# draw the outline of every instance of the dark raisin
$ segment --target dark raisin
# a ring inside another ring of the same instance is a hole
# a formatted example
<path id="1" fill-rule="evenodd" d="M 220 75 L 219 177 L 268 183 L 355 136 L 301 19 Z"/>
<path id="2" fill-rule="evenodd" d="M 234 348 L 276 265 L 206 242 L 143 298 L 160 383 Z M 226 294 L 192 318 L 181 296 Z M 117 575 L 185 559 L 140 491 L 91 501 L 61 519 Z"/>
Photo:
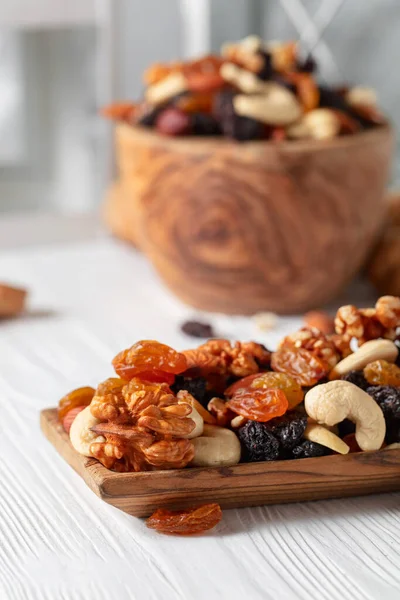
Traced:
<path id="1" fill-rule="evenodd" d="M 372 386 L 367 388 L 367 393 L 374 398 L 381 408 L 384 414 L 386 420 L 391 420 L 393 419 L 400 420 L 400 388 L 389 386 Z"/>
<path id="2" fill-rule="evenodd" d="M 202 377 L 190 378 L 178 375 L 177 375 L 174 383 L 171 387 L 171 389 L 175 395 L 181 390 L 185 390 L 192 394 L 197 401 L 205 407 L 206 407 L 210 399 L 209 397 L 209 393 L 207 389 L 207 383 L 206 379 Z"/>
<path id="3" fill-rule="evenodd" d="M 157 118 L 164 108 L 164 106 L 155 107 L 147 103 L 143 103 L 139 108 L 135 116 L 136 122 L 141 125 L 148 127 L 154 127 Z"/>
<path id="4" fill-rule="evenodd" d="M 262 55 L 263 61 L 263 66 L 261 70 L 257 72 L 257 75 L 260 79 L 265 81 L 270 80 L 274 72 L 272 65 L 272 57 L 270 53 L 264 50 L 259 50 L 258 54 Z"/>
<path id="5" fill-rule="evenodd" d="M 350 108 L 344 97 L 338 92 L 329 87 L 323 86 L 319 86 L 320 98 L 320 107 L 332 108 L 340 110 L 348 113 Z"/>
<path id="6" fill-rule="evenodd" d="M 321 107 L 332 108 L 339 110 L 349 115 L 365 128 L 370 128 L 375 125 L 370 121 L 359 114 L 348 104 L 343 94 L 339 91 L 323 86 L 319 86 L 320 98 L 320 102 L 319 104 Z"/>
<path id="7" fill-rule="evenodd" d="M 292 453 L 294 458 L 304 458 L 319 457 L 331 454 L 331 450 L 317 443 L 306 440 L 300 444 L 296 446 L 292 449 Z"/>
<path id="8" fill-rule="evenodd" d="M 308 54 L 304 61 L 298 63 L 297 67 L 299 71 L 307 73 L 314 73 L 317 69 L 317 64 L 314 58 L 311 54 Z"/>
<path id="9" fill-rule="evenodd" d="M 363 371 L 361 370 L 353 370 L 348 373 L 341 378 L 343 380 L 352 383 L 365 391 L 370 385 L 363 375 Z"/>
<path id="10" fill-rule="evenodd" d="M 204 113 L 195 113 L 191 115 L 191 123 L 192 133 L 195 135 L 208 135 L 213 136 L 221 134 L 221 129 L 217 121 L 214 116 Z"/>
<path id="11" fill-rule="evenodd" d="M 217 94 L 214 102 L 213 113 L 220 125 L 225 136 L 241 141 L 246 141 L 266 138 L 266 128 L 264 124 L 251 118 L 240 116 L 235 113 L 233 105 L 233 99 L 237 92 L 229 90 L 224 90 Z"/>
<path id="12" fill-rule="evenodd" d="M 307 425 L 307 416 L 294 412 L 290 412 L 281 417 L 278 417 L 269 421 L 265 425 L 278 440 L 281 446 L 281 449 L 285 450 L 290 449 L 299 444 Z"/>
<path id="13" fill-rule="evenodd" d="M 192 337 L 201 338 L 209 338 L 216 337 L 213 329 L 211 325 L 207 323 L 195 321 L 187 321 L 181 325 L 181 330 L 187 335 Z"/>
<path id="14" fill-rule="evenodd" d="M 396 359 L 395 364 L 400 367 L 400 345 L 396 344 L 399 351 Z M 400 343 L 400 340 L 398 340 L 399 341 Z"/>
<path id="15" fill-rule="evenodd" d="M 238 436 L 242 446 L 242 459 L 246 462 L 255 462 L 276 460 L 279 456 L 279 442 L 264 423 L 252 421 L 248 421 L 245 425 L 238 430 Z"/>
<path id="16" fill-rule="evenodd" d="M 393 420 L 387 424 L 385 440 L 387 444 L 397 443 L 400 442 L 400 420 Z"/>
<path id="17" fill-rule="evenodd" d="M 339 423 L 338 426 L 338 433 L 340 438 L 342 438 L 346 436 L 355 432 L 355 424 L 351 421 L 349 419 L 345 419 L 345 420 Z"/>

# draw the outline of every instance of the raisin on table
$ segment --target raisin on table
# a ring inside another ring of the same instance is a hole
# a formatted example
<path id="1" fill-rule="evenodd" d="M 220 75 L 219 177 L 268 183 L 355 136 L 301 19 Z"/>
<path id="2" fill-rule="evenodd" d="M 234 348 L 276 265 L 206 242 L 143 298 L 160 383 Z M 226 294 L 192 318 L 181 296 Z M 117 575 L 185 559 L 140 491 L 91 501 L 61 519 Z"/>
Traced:
<path id="1" fill-rule="evenodd" d="M 280 447 L 279 442 L 271 432 L 266 424 L 253 421 L 249 421 L 242 427 L 238 430 L 237 434 L 241 443 L 243 452 L 243 458 L 245 462 L 249 462 L 270 461 L 278 459 Z"/>
<path id="2" fill-rule="evenodd" d="M 192 510 L 178 511 L 171 511 L 163 509 L 159 509 L 148 518 L 146 522 L 147 527 L 154 529 L 160 533 L 171 535 L 192 535 L 204 532 L 213 528 L 219 523 L 222 517 L 222 512 L 220 506 L 216 503 L 213 503 L 204 505 Z"/>
<path id="3" fill-rule="evenodd" d="M 199 338 L 210 338 L 215 337 L 213 329 L 211 325 L 207 323 L 196 321 L 185 321 L 181 326 L 182 332 L 189 336 Z"/>

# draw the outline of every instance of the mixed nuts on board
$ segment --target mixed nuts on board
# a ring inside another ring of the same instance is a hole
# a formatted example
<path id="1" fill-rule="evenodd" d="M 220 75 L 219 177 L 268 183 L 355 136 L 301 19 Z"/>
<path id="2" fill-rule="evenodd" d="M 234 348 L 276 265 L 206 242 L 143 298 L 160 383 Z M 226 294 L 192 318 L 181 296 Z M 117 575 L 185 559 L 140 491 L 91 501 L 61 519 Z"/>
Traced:
<path id="1" fill-rule="evenodd" d="M 399 447 L 400 439 L 400 297 L 382 296 L 373 308 L 361 309 L 351 305 L 340 307 L 334 321 L 335 333 L 326 333 L 328 327 L 320 315 L 313 315 L 311 321 L 321 321 L 322 327 L 303 327 L 297 332 L 284 338 L 273 353 L 257 342 L 232 342 L 222 339 L 211 339 L 196 348 L 180 352 L 156 341 L 140 341 L 117 355 L 112 362 L 116 375 L 99 384 L 97 388 L 85 387 L 74 390 L 59 401 L 58 416 L 76 451 L 85 456 L 95 458 L 107 468 L 120 473 L 191 467 L 219 467 L 251 462 L 307 458 Z M 221 518 L 220 506 L 211 504 L 188 511 L 174 512 L 159 510 L 149 519 L 149 526 L 164 533 L 191 534 L 213 527 Z"/>
<path id="2" fill-rule="evenodd" d="M 102 112 L 105 117 L 153 128 L 163 135 L 172 136 L 198 135 L 205 136 L 224 136 L 241 141 L 263 139 L 279 141 L 286 139 L 330 139 L 340 135 L 350 134 L 384 123 L 384 119 L 377 108 L 377 98 L 374 90 L 367 87 L 329 87 L 319 84 L 315 75 L 317 66 L 312 56 L 301 58 L 299 45 L 295 42 L 266 42 L 256 36 L 250 36 L 238 42 L 223 44 L 220 56 L 211 54 L 192 61 L 154 64 L 144 72 L 145 91 L 143 100 L 139 103 L 121 102 L 105 107 Z"/>

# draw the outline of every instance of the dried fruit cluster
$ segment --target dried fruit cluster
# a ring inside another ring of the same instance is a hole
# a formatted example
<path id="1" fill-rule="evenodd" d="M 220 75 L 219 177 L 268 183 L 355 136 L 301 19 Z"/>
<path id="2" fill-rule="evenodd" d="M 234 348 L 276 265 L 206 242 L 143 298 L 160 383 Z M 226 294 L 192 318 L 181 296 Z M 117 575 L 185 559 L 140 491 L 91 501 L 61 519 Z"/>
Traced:
<path id="1" fill-rule="evenodd" d="M 360 309 L 354 306 L 340 307 L 335 318 L 336 333 L 331 333 L 326 319 L 320 319 L 322 327 L 305 327 L 283 339 L 274 353 L 255 342 L 232 342 L 222 339 L 211 339 L 197 348 L 180 353 L 165 345 L 154 341 L 142 341 L 119 353 L 112 361 L 117 375 L 99 384 L 96 390 L 86 387 L 73 391 L 59 402 L 59 417 L 77 450 L 100 461 L 105 467 L 118 471 L 134 471 L 181 468 L 188 466 L 228 466 L 238 462 L 313 457 L 335 452 L 344 453 L 357 449 L 379 449 L 384 439 L 387 443 L 400 442 L 400 369 L 397 346 L 400 323 L 400 298 L 385 296 L 379 299 L 374 308 Z M 358 349 L 352 352 L 350 343 L 358 342 Z M 338 435 L 330 428 L 338 423 Z"/>
<path id="2" fill-rule="evenodd" d="M 302 58 L 298 44 L 293 42 L 265 42 L 256 36 L 250 36 L 238 42 L 223 44 L 221 56 L 209 55 L 193 61 L 151 65 L 144 73 L 145 99 L 138 104 L 117 103 L 105 108 L 102 113 L 105 117 L 154 128 L 161 134 L 170 136 L 193 135 L 223 135 L 241 141 L 263 139 L 275 140 L 307 138 L 320 139 L 329 139 L 339 135 L 351 134 L 383 123 L 384 119 L 378 111 L 376 95 L 373 89 L 363 87 L 329 88 L 318 83 L 315 76 L 316 64 L 312 56 Z"/>

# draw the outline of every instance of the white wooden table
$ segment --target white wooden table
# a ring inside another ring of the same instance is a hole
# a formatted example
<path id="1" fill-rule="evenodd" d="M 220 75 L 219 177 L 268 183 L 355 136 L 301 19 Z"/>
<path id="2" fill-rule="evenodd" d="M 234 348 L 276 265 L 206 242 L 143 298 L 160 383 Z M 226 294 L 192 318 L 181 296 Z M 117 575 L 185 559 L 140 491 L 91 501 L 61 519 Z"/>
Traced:
<path id="1" fill-rule="evenodd" d="M 144 523 L 101 502 L 46 441 L 39 430 L 39 410 L 54 405 L 65 392 L 81 385 L 93 385 L 111 375 L 110 361 L 116 352 L 141 338 L 156 338 L 181 349 L 193 343 L 178 331 L 179 323 L 195 313 L 175 300 L 162 286 L 143 257 L 104 235 L 92 219 L 35 218 L 34 222 L 23 218 L 0 221 L 0 279 L 28 286 L 31 291 L 28 316 L 0 324 L 0 598 L 6 600 L 115 600 L 136 599 L 188 600 L 221 598 L 238 599 L 398 600 L 400 596 L 400 494 L 226 511 L 223 520 L 213 533 L 194 539 L 164 537 L 146 528 Z M 255 337 L 273 348 L 278 338 L 301 323 L 298 319 L 281 319 L 278 330 L 259 337 L 248 319 L 210 316 L 220 335 L 241 339 Z M 362 286 L 357 293 L 367 294 Z"/>

